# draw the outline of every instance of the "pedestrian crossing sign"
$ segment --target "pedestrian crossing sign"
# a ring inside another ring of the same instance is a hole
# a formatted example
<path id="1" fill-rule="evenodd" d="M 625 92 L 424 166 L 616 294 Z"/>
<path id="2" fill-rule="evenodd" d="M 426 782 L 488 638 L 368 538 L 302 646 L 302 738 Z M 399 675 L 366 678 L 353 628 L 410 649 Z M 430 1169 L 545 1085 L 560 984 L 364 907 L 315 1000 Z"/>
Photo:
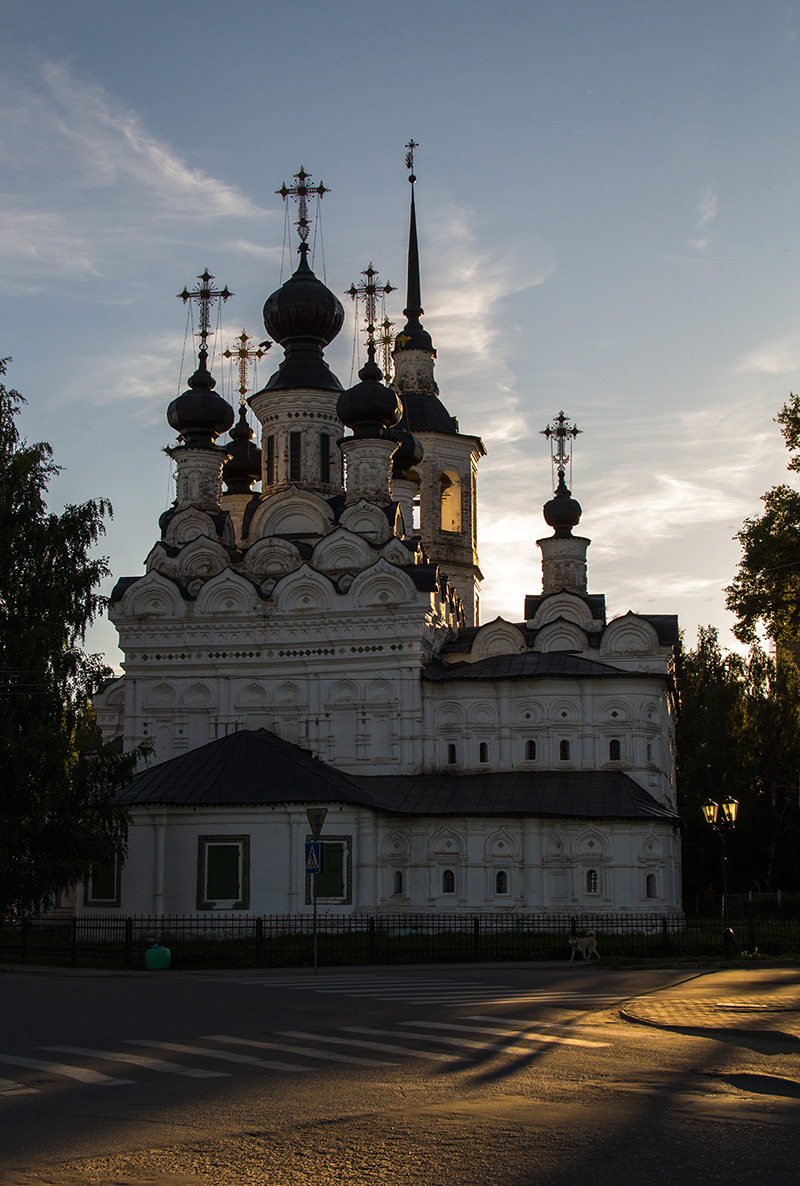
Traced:
<path id="1" fill-rule="evenodd" d="M 317 841 L 306 842 L 305 848 L 306 852 L 306 873 L 311 874 L 318 874 L 321 870 L 321 843 Z"/>

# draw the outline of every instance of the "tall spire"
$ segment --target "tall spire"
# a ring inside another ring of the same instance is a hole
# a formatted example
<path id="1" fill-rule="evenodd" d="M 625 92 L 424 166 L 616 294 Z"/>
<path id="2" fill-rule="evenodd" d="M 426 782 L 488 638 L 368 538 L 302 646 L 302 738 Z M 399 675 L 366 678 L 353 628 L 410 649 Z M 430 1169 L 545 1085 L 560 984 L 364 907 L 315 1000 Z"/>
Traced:
<path id="1" fill-rule="evenodd" d="M 420 317 L 424 311 L 421 302 L 420 268 L 415 205 L 415 184 L 417 179 L 414 173 L 413 153 L 418 144 L 412 138 L 406 146 L 406 166 L 409 170 L 409 181 L 412 187 L 411 196 L 406 305 L 404 315 L 407 319 L 406 325 L 396 339 L 396 348 L 401 351 L 417 349 L 427 351 L 435 358 L 435 351 L 429 334 L 425 331 L 420 322 Z"/>

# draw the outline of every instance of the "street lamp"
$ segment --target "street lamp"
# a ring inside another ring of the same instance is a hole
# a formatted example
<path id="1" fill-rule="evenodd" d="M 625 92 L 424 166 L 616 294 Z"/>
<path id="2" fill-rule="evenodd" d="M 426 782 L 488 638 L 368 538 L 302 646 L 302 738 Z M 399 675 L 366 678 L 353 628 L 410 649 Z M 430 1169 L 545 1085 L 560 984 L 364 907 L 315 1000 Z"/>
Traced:
<path id="1" fill-rule="evenodd" d="M 726 960 L 734 957 L 734 935 L 729 923 L 727 876 L 726 833 L 735 826 L 738 814 L 738 801 L 729 796 L 720 804 L 708 798 L 701 806 L 705 821 L 720 835 L 721 851 L 722 910 L 723 926 L 723 949 Z"/>

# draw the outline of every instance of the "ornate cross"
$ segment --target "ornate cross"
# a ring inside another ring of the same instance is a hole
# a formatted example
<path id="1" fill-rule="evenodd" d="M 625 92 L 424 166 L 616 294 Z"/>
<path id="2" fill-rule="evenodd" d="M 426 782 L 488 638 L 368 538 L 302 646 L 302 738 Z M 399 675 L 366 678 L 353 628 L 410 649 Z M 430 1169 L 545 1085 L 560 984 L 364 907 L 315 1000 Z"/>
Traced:
<path id="1" fill-rule="evenodd" d="M 380 325 L 381 332 L 378 339 L 382 354 L 382 366 L 385 382 L 389 383 L 391 377 L 392 361 L 392 356 L 394 348 L 394 338 L 393 331 L 395 323 L 391 321 L 388 317 L 384 317 Z"/>
<path id="2" fill-rule="evenodd" d="M 295 185 L 289 188 L 284 183 L 280 189 L 276 191 L 285 201 L 288 196 L 296 199 L 298 204 L 298 217 L 296 224 L 301 242 L 298 249 L 302 254 L 308 251 L 307 241 L 311 222 L 308 216 L 308 199 L 310 195 L 315 194 L 320 198 L 330 190 L 321 183 L 317 186 L 311 185 L 311 175 L 305 172 L 302 165 L 300 171 L 294 175 Z"/>
<path id="3" fill-rule="evenodd" d="M 200 317 L 200 331 L 196 336 L 201 337 L 201 349 L 206 350 L 206 341 L 210 333 L 210 309 L 219 300 L 226 302 L 228 298 L 233 295 L 226 286 L 223 290 L 215 290 L 210 286 L 215 277 L 206 270 L 196 278 L 201 281 L 201 285 L 191 292 L 185 287 L 182 293 L 176 295 L 183 300 L 184 304 L 188 301 L 195 301 L 199 305 Z"/>
<path id="4" fill-rule="evenodd" d="M 375 345 L 375 336 L 377 312 L 377 302 L 378 294 L 388 294 L 396 289 L 389 284 L 381 286 L 379 275 L 370 262 L 367 268 L 360 274 L 367 279 L 359 286 L 352 284 L 346 292 L 356 303 L 359 297 L 363 299 L 364 304 L 367 338 L 367 345 Z"/>
<path id="5" fill-rule="evenodd" d="M 582 432 L 562 411 L 554 419 L 553 424 L 540 431 L 550 442 L 552 464 L 556 469 L 560 478 L 564 476 L 568 465 L 571 469 L 572 455 L 572 442 Z"/>
<path id="6" fill-rule="evenodd" d="M 254 339 L 243 329 L 242 334 L 235 339 L 239 344 L 238 348 L 232 350 L 228 348 L 222 352 L 222 358 L 236 358 L 238 362 L 240 404 L 244 403 L 244 398 L 248 388 L 248 374 L 250 359 L 259 360 L 264 356 L 271 347 L 272 343 L 267 341 L 260 343 L 257 349 L 249 350 L 246 344 Z"/>
<path id="7" fill-rule="evenodd" d="M 413 159 L 414 155 L 414 149 L 420 145 L 412 139 L 405 146 L 407 150 L 405 160 L 406 166 L 409 171 L 409 181 L 413 184 L 416 180 L 414 173 L 414 163 Z"/>

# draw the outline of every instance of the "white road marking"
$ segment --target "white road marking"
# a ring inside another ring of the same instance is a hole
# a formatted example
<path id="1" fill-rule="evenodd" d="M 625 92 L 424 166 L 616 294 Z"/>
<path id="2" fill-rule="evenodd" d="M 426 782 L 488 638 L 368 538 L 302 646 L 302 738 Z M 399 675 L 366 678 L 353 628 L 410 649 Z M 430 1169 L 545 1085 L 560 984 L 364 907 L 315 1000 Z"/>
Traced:
<path id="1" fill-rule="evenodd" d="M 24 1067 L 74 1079 L 84 1083 L 105 1086 L 111 1086 L 129 1084 L 132 1080 L 114 1078 L 91 1069 L 17 1056 L 4 1055 L 0 1054 L 0 1063 Z"/>
<path id="2" fill-rule="evenodd" d="M 341 1045 L 362 1047 L 388 1053 L 399 1053 L 406 1057 L 419 1057 L 434 1061 L 451 1061 L 448 1055 L 431 1052 L 424 1052 L 412 1051 L 405 1047 L 395 1044 L 368 1042 L 350 1038 L 341 1038 L 329 1035 L 316 1035 L 317 1040 Z M 300 1031 L 281 1031 L 283 1036 L 307 1039 L 314 1036 Z M 347 1033 L 365 1033 L 370 1032 L 357 1027 L 340 1027 Z M 397 1065 L 395 1062 L 383 1065 Z M 373 1060 L 377 1065 L 381 1065 L 377 1060 Z"/>
<path id="3" fill-rule="evenodd" d="M 424 1033 L 417 1034 L 408 1032 L 402 1035 L 413 1040 L 430 1042 L 485 1051 L 496 1051 L 504 1053 L 531 1055 L 538 1052 L 538 1048 L 533 1045 L 527 1047 L 506 1045 L 501 1043 L 488 1043 L 481 1041 L 471 1041 L 465 1038 L 455 1038 Z M 361 1033 L 379 1036 L 397 1036 L 396 1031 L 376 1029 L 364 1027 L 354 1027 Z"/>
<path id="4" fill-rule="evenodd" d="M 396 1066 L 396 1063 L 339 1054 L 313 1048 L 295 1046 L 276 1042 L 248 1039 L 225 1035 L 204 1035 L 205 1040 L 214 1041 L 222 1043 L 233 1043 L 257 1048 L 274 1049 L 293 1054 L 302 1055 L 323 1060 L 367 1066 Z M 297 1036 L 318 1041 L 330 1041 L 330 1039 L 310 1034 L 291 1035 L 287 1032 L 278 1032 L 285 1036 Z"/>
<path id="5" fill-rule="evenodd" d="M 539 1034 L 526 1030 L 510 1029 L 494 1026 L 471 1026 L 449 1023 L 443 1023 L 424 1021 L 412 1022 L 406 1021 L 400 1023 L 405 1026 L 414 1026 L 427 1029 L 443 1029 L 460 1031 L 472 1034 L 484 1033 L 505 1036 L 517 1037 L 527 1040 L 548 1043 L 574 1046 L 599 1048 L 608 1047 L 610 1043 L 591 1040 Z"/>
<path id="6" fill-rule="evenodd" d="M 264 1060 L 248 1055 L 217 1051 L 206 1047 L 160 1041 L 126 1040 L 126 1044 L 173 1051 L 180 1053 L 186 1053 L 203 1057 L 276 1070 L 286 1070 L 296 1072 L 306 1072 L 310 1070 L 308 1066 L 278 1061 Z"/>
<path id="7" fill-rule="evenodd" d="M 38 1093 L 38 1089 L 34 1087 L 28 1087 L 18 1082 L 0 1077 L 0 1095 L 13 1095 L 34 1094 Z"/>
<path id="8" fill-rule="evenodd" d="M 175 1063 L 149 1056 L 123 1052 L 108 1051 L 68 1046 L 49 1046 L 41 1048 L 54 1052 L 81 1055 L 109 1061 L 128 1063 L 158 1072 L 176 1074 L 196 1078 L 227 1077 L 228 1072 L 218 1072 L 195 1068 L 185 1067 Z"/>

